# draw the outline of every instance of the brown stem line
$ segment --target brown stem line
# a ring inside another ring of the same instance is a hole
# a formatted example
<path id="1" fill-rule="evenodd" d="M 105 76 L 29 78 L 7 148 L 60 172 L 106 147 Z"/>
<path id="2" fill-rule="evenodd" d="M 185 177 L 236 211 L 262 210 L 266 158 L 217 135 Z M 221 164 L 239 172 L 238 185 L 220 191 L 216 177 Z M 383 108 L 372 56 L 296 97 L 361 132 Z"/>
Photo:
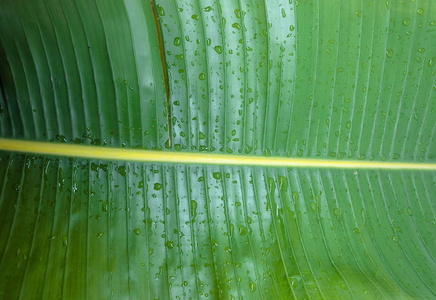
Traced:
<path id="1" fill-rule="evenodd" d="M 169 84 L 166 66 L 164 52 L 164 47 L 162 39 L 160 27 L 155 5 L 154 1 L 150 0 L 152 10 L 154 18 L 157 34 L 159 49 L 164 80 L 165 87 L 166 101 L 167 116 L 168 134 L 168 147 L 170 148 L 172 143 L 171 142 L 171 116 L 169 98 Z"/>

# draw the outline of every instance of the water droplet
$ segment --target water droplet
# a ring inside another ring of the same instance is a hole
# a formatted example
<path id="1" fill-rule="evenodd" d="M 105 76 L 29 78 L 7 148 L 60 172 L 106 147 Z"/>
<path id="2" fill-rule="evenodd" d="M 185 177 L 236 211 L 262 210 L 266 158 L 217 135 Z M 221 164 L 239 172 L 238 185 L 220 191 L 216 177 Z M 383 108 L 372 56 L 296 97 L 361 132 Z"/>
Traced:
<path id="1" fill-rule="evenodd" d="M 160 5 L 157 5 L 158 12 L 160 16 L 165 16 L 165 13 L 163 9 Z"/>
<path id="2" fill-rule="evenodd" d="M 282 18 L 286 18 L 286 13 L 284 9 L 285 8 L 281 8 L 281 12 Z"/>
<path id="3" fill-rule="evenodd" d="M 245 153 L 247 154 L 251 153 L 252 149 L 252 147 L 248 145 L 245 145 Z"/>
<path id="4" fill-rule="evenodd" d="M 354 228 L 353 231 L 355 234 L 359 234 L 360 232 L 358 228 Z"/>
<path id="5" fill-rule="evenodd" d="M 297 192 L 292 192 L 292 197 L 294 201 L 295 202 L 299 200 L 299 196 Z"/>
<path id="6" fill-rule="evenodd" d="M 235 9 L 234 12 L 236 17 L 239 18 L 241 17 L 241 14 L 239 9 Z"/>
<path id="7" fill-rule="evenodd" d="M 394 236 L 393 234 L 392 239 L 395 243 L 398 243 L 398 237 L 395 235 Z"/>
<path id="8" fill-rule="evenodd" d="M 68 240 L 67 236 L 63 236 L 62 240 L 63 246 L 67 247 L 68 245 Z"/>
<path id="9" fill-rule="evenodd" d="M 133 229 L 135 230 L 133 231 L 135 235 L 140 235 L 141 232 L 139 228 L 135 228 L 137 229 Z"/>
<path id="10" fill-rule="evenodd" d="M 181 38 L 180 37 L 176 37 L 175 39 L 174 37 L 174 44 L 175 46 L 179 46 L 181 43 Z"/>
<path id="11" fill-rule="evenodd" d="M 195 200 L 191 200 L 190 208 L 191 216 L 192 219 L 196 219 L 195 218 L 197 214 L 197 210 L 196 212 L 198 206 L 197 202 Z"/>
<path id="12" fill-rule="evenodd" d="M 174 242 L 170 241 L 167 241 L 165 244 L 167 248 L 171 250 L 172 249 L 173 249 L 175 245 L 174 246 Z"/>
<path id="13" fill-rule="evenodd" d="M 218 180 L 221 179 L 221 173 L 219 172 L 214 172 L 213 175 L 214 178 Z"/>
<path id="14" fill-rule="evenodd" d="M 91 170 L 94 171 L 98 171 L 98 165 L 93 162 L 91 162 Z"/>
<path id="15" fill-rule="evenodd" d="M 18 183 L 17 183 L 13 185 L 12 188 L 14 191 L 19 191 L 21 187 L 22 186 Z"/>
<path id="16" fill-rule="evenodd" d="M 351 128 L 351 121 L 348 121 L 346 124 L 346 128 L 349 129 Z"/>
<path id="17" fill-rule="evenodd" d="M 154 190 L 161 190 L 162 188 L 162 184 L 158 183 L 155 183 L 154 186 Z"/>
<path id="18" fill-rule="evenodd" d="M 431 57 L 433 58 L 430 58 L 428 62 L 428 66 L 430 67 L 434 66 L 436 61 L 436 57 Z"/>
<path id="19" fill-rule="evenodd" d="M 407 19 L 404 19 L 402 23 L 404 26 L 408 26 L 410 23 L 410 18 L 405 18 Z"/>
<path id="20" fill-rule="evenodd" d="M 279 187 L 281 192 L 285 192 L 287 189 L 288 181 L 287 183 L 287 178 L 283 176 L 279 176 Z"/>
<path id="21" fill-rule="evenodd" d="M 103 232 L 99 232 L 97 235 L 97 238 L 101 238 L 102 237 L 104 233 Z"/>
<path id="22" fill-rule="evenodd" d="M 126 175 L 126 167 L 124 166 L 118 166 L 116 169 L 116 170 L 121 176 L 125 177 Z"/>
<path id="23" fill-rule="evenodd" d="M 300 276 L 296 275 L 292 276 L 291 277 L 291 285 L 294 289 L 298 287 L 300 279 Z"/>
<path id="24" fill-rule="evenodd" d="M 423 13 L 424 9 L 422 8 L 418 8 L 417 10 L 417 14 L 420 15 Z"/>
<path id="25" fill-rule="evenodd" d="M 229 233 L 230 237 L 233 237 L 234 230 L 234 226 L 231 222 L 229 225 Z"/>
<path id="26" fill-rule="evenodd" d="M 102 205 L 102 210 L 103 212 L 107 212 L 108 210 L 108 202 L 106 201 L 107 202 L 103 202 Z"/>
<path id="27" fill-rule="evenodd" d="M 298 157 L 302 157 L 303 155 L 303 149 L 299 148 L 298 150 L 297 148 L 297 155 Z"/>
<path id="28" fill-rule="evenodd" d="M 202 11 L 209 12 L 213 9 L 212 8 L 211 6 L 208 6 L 202 9 L 204 10 Z"/>
<path id="29" fill-rule="evenodd" d="M 425 48 L 422 47 L 418 49 L 419 54 L 420 53 L 424 53 L 425 52 Z"/>
<path id="30" fill-rule="evenodd" d="M 205 80 L 206 78 L 205 74 L 204 73 L 200 73 L 199 75 L 199 79 L 201 80 Z"/>
<path id="31" fill-rule="evenodd" d="M 393 50 L 391 49 L 387 49 L 386 51 L 386 55 L 389 59 L 390 58 L 393 56 Z"/>
<path id="32" fill-rule="evenodd" d="M 218 45 L 214 47 L 214 50 L 219 54 L 223 53 L 222 52 L 222 47 Z"/>
<path id="33" fill-rule="evenodd" d="M 436 26 L 436 21 L 431 21 L 430 24 L 430 26 Z"/>
<path id="34" fill-rule="evenodd" d="M 191 17 L 192 19 L 197 20 L 199 19 L 199 16 L 195 14 L 194 13 Z"/>
<path id="35" fill-rule="evenodd" d="M 234 23 L 233 22 L 232 27 L 237 29 L 240 30 L 241 29 L 241 25 L 238 23 Z"/>
<path id="36" fill-rule="evenodd" d="M 316 213 L 316 203 L 315 202 L 311 202 L 311 208 L 314 213 Z"/>
<path id="37" fill-rule="evenodd" d="M 249 287 L 250 287 L 250 291 L 253 292 L 256 290 L 256 284 L 254 282 L 250 282 Z"/>
<path id="38" fill-rule="evenodd" d="M 239 225 L 238 228 L 239 233 L 241 236 L 245 236 L 246 235 L 248 230 L 247 229 L 245 226 Z"/>
<path id="39" fill-rule="evenodd" d="M 346 283 L 345 282 L 341 282 L 343 283 L 339 284 L 339 287 L 344 290 L 348 290 L 348 287 Z"/>
<path id="40" fill-rule="evenodd" d="M 339 219 L 340 215 L 339 209 L 338 208 L 334 208 L 334 210 L 333 211 L 335 216 Z"/>

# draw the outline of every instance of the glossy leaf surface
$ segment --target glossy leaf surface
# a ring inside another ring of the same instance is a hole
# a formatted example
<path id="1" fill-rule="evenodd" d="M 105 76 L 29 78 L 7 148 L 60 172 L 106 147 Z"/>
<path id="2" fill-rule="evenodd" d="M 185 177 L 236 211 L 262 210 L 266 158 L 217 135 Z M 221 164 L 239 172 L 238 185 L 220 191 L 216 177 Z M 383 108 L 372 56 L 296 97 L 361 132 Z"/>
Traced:
<path id="1" fill-rule="evenodd" d="M 0 1 L 0 133 L 2 138 L 147 149 L 239 155 L 280 156 L 338 160 L 407 162 L 436 163 L 436 47 L 436 4 L 430 1 L 397 2 L 301 1 L 158 1 L 152 5 L 147 1 L 53 1 Z M 0 152 L 0 296 L 4 298 L 125 299 L 229 298 L 262 299 L 320 299 L 435 298 L 436 171 L 326 169 L 322 168 L 279 168 L 127 162 L 30 155 Z"/>

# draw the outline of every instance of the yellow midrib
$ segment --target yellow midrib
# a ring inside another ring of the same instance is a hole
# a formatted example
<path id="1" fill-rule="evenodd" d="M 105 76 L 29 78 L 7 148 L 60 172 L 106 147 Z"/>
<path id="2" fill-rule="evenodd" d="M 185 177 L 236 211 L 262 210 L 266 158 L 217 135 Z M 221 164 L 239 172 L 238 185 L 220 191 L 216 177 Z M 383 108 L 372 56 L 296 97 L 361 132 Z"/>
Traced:
<path id="1" fill-rule="evenodd" d="M 319 168 L 354 169 L 384 169 L 407 170 L 436 170 L 436 164 L 422 163 L 398 162 L 362 161 L 314 159 L 302 158 L 269 157 L 257 156 L 232 155 L 209 153 L 197 153 L 166 151 L 158 151 L 116 148 L 96 146 L 90 146 L 42 142 L 27 141 L 10 139 L 4 139 L 0 138 L 0 150 L 43 155 L 47 155 L 93 159 L 147 162 L 172 163 L 204 164 L 227 165 L 263 166 L 278 167 L 296 167 Z"/>

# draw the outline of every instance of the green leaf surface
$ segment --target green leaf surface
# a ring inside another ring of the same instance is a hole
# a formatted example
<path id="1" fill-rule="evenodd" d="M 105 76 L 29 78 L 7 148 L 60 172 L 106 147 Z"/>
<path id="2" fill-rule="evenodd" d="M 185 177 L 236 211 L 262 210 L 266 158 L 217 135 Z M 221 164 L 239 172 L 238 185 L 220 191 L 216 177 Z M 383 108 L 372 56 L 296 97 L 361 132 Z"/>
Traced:
<path id="1" fill-rule="evenodd" d="M 430 1 L 202 1 L 61 0 L 0 0 L 0 137 L 34 141 L 192 152 L 269 157 L 296 157 L 340 161 L 436 163 L 436 2 Z M 436 295 L 436 201 L 436 171 L 321 168 L 301 168 L 130 162 L 20 154 L 2 151 L 0 157 L 0 298 L 11 299 L 205 299 L 434 299 Z"/>

